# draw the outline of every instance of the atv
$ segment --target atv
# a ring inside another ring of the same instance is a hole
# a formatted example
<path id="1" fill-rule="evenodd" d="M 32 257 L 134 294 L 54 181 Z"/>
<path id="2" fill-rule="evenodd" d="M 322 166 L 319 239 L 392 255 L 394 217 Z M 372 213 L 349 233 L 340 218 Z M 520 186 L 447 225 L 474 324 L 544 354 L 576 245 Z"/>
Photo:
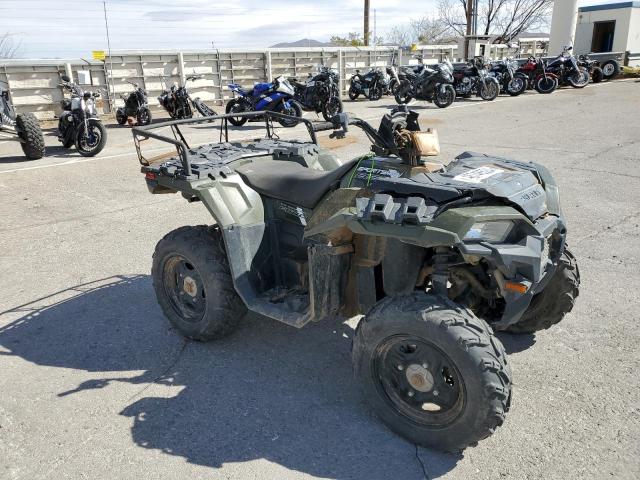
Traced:
<path id="1" fill-rule="evenodd" d="M 418 114 L 401 105 L 383 117 L 377 130 L 361 119 L 338 113 L 329 123 L 298 119 L 311 137 L 308 141 L 280 139 L 273 129 L 283 114 L 268 112 L 220 115 L 220 142 L 190 147 L 180 127 L 203 122 L 202 118 L 133 128 L 134 141 L 148 189 L 152 194 L 179 193 L 189 202 L 202 202 L 213 217 L 213 225 L 185 226 L 168 233 L 156 246 L 152 264 L 152 279 L 158 302 L 169 321 L 182 335 L 195 340 L 218 339 L 232 333 L 248 310 L 296 327 L 327 318 L 363 314 L 351 341 L 354 374 L 373 410 L 388 427 L 415 444 L 450 451 L 460 450 L 490 436 L 503 422 L 511 403 L 512 377 L 504 348 L 493 331 L 534 332 L 559 322 L 572 308 L 578 292 L 579 276 L 576 260 L 566 247 L 566 224 L 559 205 L 558 186 L 545 166 L 469 152 L 463 153 L 446 166 L 424 160 L 434 149 L 434 133 L 419 131 Z M 330 130 L 333 138 L 345 137 L 350 126 L 360 127 L 371 141 L 371 152 L 342 163 L 333 153 L 318 146 L 316 132 Z M 266 137 L 249 141 L 229 141 L 227 121 L 239 115 L 264 118 Z M 146 158 L 140 147 L 146 138 L 167 142 L 176 149 L 173 153 Z M 164 136 L 153 130 L 169 126 L 174 136 Z"/>
<path id="2" fill-rule="evenodd" d="M 20 113 L 16 114 L 15 110 L 10 100 L 8 91 L 0 90 L 0 140 L 19 141 L 25 156 L 29 160 L 34 160 L 42 158 L 45 154 L 45 143 L 43 134 L 39 123 L 36 117 L 31 113 Z"/>

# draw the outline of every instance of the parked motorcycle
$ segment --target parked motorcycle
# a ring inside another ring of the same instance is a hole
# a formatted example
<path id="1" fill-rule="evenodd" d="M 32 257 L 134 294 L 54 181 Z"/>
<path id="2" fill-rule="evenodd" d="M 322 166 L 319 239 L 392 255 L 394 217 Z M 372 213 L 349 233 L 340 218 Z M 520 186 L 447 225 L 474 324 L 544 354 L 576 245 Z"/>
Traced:
<path id="1" fill-rule="evenodd" d="M 463 67 L 454 70 L 453 75 L 454 81 L 453 85 L 457 95 L 467 98 L 471 96 L 474 92 L 484 100 L 491 101 L 495 99 L 498 95 L 500 90 L 500 85 L 495 77 L 489 76 L 484 61 L 483 57 L 476 57 L 470 61 Z"/>
<path id="2" fill-rule="evenodd" d="M 491 62 L 491 68 L 488 74 L 497 80 L 503 93 L 507 93 L 512 96 L 518 96 L 526 91 L 528 84 L 528 76 L 522 72 L 518 72 L 519 67 L 519 63 L 511 57 Z M 515 55 L 519 52 L 519 45 L 516 43 L 508 43 L 507 48 L 517 48 Z"/>
<path id="3" fill-rule="evenodd" d="M 301 106 L 303 110 L 317 113 L 321 113 L 326 121 L 330 121 L 337 114 L 343 112 L 343 107 L 339 91 L 339 79 L 338 74 L 335 70 L 322 66 L 317 74 L 314 75 L 310 74 L 306 83 L 299 82 L 294 78 L 288 79 L 294 88 L 294 98 Z"/>
<path id="4" fill-rule="evenodd" d="M 123 107 L 119 107 L 116 111 L 116 119 L 118 124 L 124 125 L 130 117 L 136 118 L 138 125 L 147 125 L 151 123 L 152 119 L 152 115 L 148 105 L 147 97 L 148 98 L 147 92 L 136 83 L 130 81 L 126 81 L 134 87 L 134 90 L 127 95 L 121 95 L 121 97 L 125 103 Z"/>
<path id="5" fill-rule="evenodd" d="M 62 82 L 59 86 L 71 93 L 71 99 L 62 99 L 61 104 L 63 111 L 59 118 L 58 129 L 58 139 L 62 144 L 64 148 L 71 148 L 74 144 L 81 156 L 90 157 L 94 156 L 102 151 L 106 144 L 107 138 L 107 131 L 97 114 L 95 99 L 101 97 L 98 92 L 85 91 L 64 74 L 61 78 Z"/>
<path id="6" fill-rule="evenodd" d="M 597 60 L 593 60 L 588 57 L 588 55 L 579 55 L 577 60 L 578 66 L 583 67 L 588 71 L 590 76 L 593 83 L 600 83 L 604 78 L 604 74 L 599 62 Z"/>
<path id="7" fill-rule="evenodd" d="M 389 89 L 389 77 L 379 68 L 374 66 L 370 71 L 363 75 L 357 70 L 350 80 L 350 87 L 348 93 L 350 99 L 355 100 L 361 95 L 362 95 L 372 101 L 379 100 Z"/>
<path id="8" fill-rule="evenodd" d="M 166 87 L 158 98 L 160 104 L 169 114 L 172 119 L 177 119 L 192 118 L 193 114 L 192 105 L 203 117 L 217 115 L 215 111 L 208 106 L 197 97 L 192 99 L 185 85 L 181 86 L 173 85 L 169 87 L 164 77 L 162 77 Z M 191 75 L 185 78 L 187 82 L 196 80 L 203 77 L 200 75 Z"/>
<path id="9" fill-rule="evenodd" d="M 530 56 L 525 63 L 521 65 L 517 72 L 525 74 L 528 79 L 528 84 L 527 88 L 534 88 L 538 93 L 545 94 L 551 94 L 558 86 L 558 79 L 556 75 L 546 70 L 546 62 L 541 58 Z"/>
<path id="10" fill-rule="evenodd" d="M 575 88 L 584 88 L 589 82 L 590 78 L 589 73 L 585 67 L 579 66 L 576 58 L 571 54 L 572 46 L 565 46 L 561 54 L 547 63 L 546 68 L 549 72 L 555 74 L 559 81 L 560 85 L 569 85 Z"/>
<path id="11" fill-rule="evenodd" d="M 400 80 L 394 96 L 398 104 L 405 104 L 413 99 L 430 101 L 440 108 L 445 108 L 451 105 L 455 99 L 456 93 L 452 84 L 453 80 L 453 67 L 449 60 L 445 60 L 444 62 L 433 66 L 432 68 L 425 66 L 419 74 L 407 71 L 400 75 Z"/>
<path id="12" fill-rule="evenodd" d="M 302 117 L 302 106 L 294 99 L 295 93 L 295 89 L 284 76 L 280 76 L 271 83 L 257 83 L 251 90 L 245 90 L 237 83 L 228 84 L 230 90 L 237 96 L 227 103 L 226 109 L 226 113 L 240 113 L 254 111 L 273 111 L 300 118 Z M 244 125 L 248 119 L 246 116 L 230 117 L 229 122 L 236 126 Z M 294 127 L 298 122 L 294 120 L 284 119 L 279 119 L 279 123 L 285 127 Z"/>

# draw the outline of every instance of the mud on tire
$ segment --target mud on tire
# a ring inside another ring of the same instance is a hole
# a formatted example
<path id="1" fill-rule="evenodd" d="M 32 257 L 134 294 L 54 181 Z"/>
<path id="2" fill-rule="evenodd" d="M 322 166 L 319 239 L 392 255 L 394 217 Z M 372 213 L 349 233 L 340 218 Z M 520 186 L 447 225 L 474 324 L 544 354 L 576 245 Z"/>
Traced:
<path id="1" fill-rule="evenodd" d="M 16 129 L 20 137 L 25 143 L 21 142 L 22 149 L 25 155 L 28 160 L 34 160 L 42 158 L 45 154 L 45 143 L 43 134 L 39 123 L 36 117 L 31 113 L 25 113 L 16 115 Z"/>
<path id="2" fill-rule="evenodd" d="M 203 341 L 221 338 L 233 332 L 246 312 L 246 308 L 234 288 L 221 233 L 218 228 L 202 225 L 181 227 L 167 234 L 157 245 L 153 256 L 152 273 L 153 284 L 159 304 L 172 325 L 186 337 Z"/>
<path id="3" fill-rule="evenodd" d="M 463 308 L 446 298 L 420 293 L 410 295 L 385 298 L 375 306 L 357 327 L 353 343 L 353 361 L 354 373 L 364 395 L 377 415 L 392 430 L 413 443 L 445 451 L 456 451 L 475 444 L 490 435 L 501 425 L 510 406 L 511 394 L 511 373 L 502 344 L 493 336 L 491 328 L 467 309 Z M 422 367 L 425 379 L 430 379 L 432 391 L 426 391 L 430 382 L 419 381 L 415 392 L 409 371 L 420 372 Z M 430 402 L 439 402 L 446 407 L 435 411 Z M 403 374 L 409 380 L 409 391 L 404 390 Z M 388 371 L 379 367 L 386 364 L 388 358 L 392 360 Z M 405 366 L 402 352 L 409 352 Z M 431 360 L 422 360 L 430 355 L 435 355 Z"/>
<path id="4" fill-rule="evenodd" d="M 537 331 L 547 329 L 561 321 L 564 316 L 572 310 L 576 298 L 579 294 L 580 276 L 576 259 L 570 251 L 565 249 L 559 260 L 559 264 L 552 278 L 542 292 L 534 296 L 529 307 L 518 322 L 507 327 L 506 331 L 512 333 L 533 333 Z"/>

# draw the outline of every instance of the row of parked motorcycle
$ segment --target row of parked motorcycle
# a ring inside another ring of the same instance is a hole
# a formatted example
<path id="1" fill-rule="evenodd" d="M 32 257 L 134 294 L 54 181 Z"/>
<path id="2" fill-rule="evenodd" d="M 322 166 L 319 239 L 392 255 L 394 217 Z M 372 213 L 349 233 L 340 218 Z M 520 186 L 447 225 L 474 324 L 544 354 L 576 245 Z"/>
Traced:
<path id="1" fill-rule="evenodd" d="M 365 74 L 361 74 L 359 70 L 350 80 L 349 99 L 354 100 L 361 96 L 373 100 L 378 100 L 384 95 L 393 95 L 398 104 L 405 104 L 414 99 L 432 102 L 440 108 L 445 108 L 452 104 L 456 97 L 469 97 L 475 95 L 489 101 L 494 100 L 501 92 L 514 96 L 520 95 L 528 89 L 533 89 L 542 94 L 552 93 L 560 86 L 569 85 L 575 88 L 584 88 L 591 80 L 595 83 L 616 76 L 620 71 L 619 64 L 614 60 L 610 60 L 601 65 L 584 54 L 576 57 L 571 54 L 572 46 L 566 46 L 560 55 L 550 60 L 531 56 L 524 62 L 509 58 L 488 62 L 481 56 L 455 68 L 449 60 L 430 66 L 423 64 L 422 57 L 416 56 L 420 64 L 396 68 L 392 57 L 391 65 L 384 70 L 378 67 L 373 68 Z M 512 49 L 518 45 L 509 44 Z"/>
<path id="2" fill-rule="evenodd" d="M 548 61 L 541 58 L 530 57 L 523 62 L 508 58 L 488 63 L 481 57 L 477 57 L 462 66 L 456 67 L 448 60 L 432 66 L 424 65 L 420 56 L 418 65 L 396 67 L 392 57 L 391 66 L 384 69 L 374 68 L 364 75 L 357 71 L 350 81 L 349 98 L 355 100 L 361 96 L 376 101 L 386 94 L 392 94 L 398 104 L 405 104 L 414 99 L 432 102 L 440 108 L 449 107 L 457 97 L 469 97 L 475 94 L 485 100 L 494 100 L 500 92 L 516 96 L 531 88 L 543 94 L 549 94 L 563 84 L 582 89 L 591 81 L 595 82 L 614 77 L 620 72 L 620 67 L 614 59 L 601 64 L 583 55 L 576 57 L 571 54 L 571 47 L 567 46 L 559 56 Z M 228 84 L 235 96 L 226 105 L 226 114 L 242 113 L 252 111 L 273 111 L 288 115 L 279 120 L 282 126 L 289 127 L 296 125 L 297 121 L 289 117 L 301 117 L 304 110 L 321 114 L 327 122 L 343 110 L 337 71 L 322 65 L 315 74 L 310 74 L 305 81 L 281 76 L 270 82 L 258 83 L 252 88 L 246 89 L 236 83 Z M 86 91 L 63 75 L 61 87 L 71 94 L 61 102 L 62 110 L 58 124 L 58 138 L 64 148 L 75 147 L 82 156 L 96 156 L 106 145 L 107 131 L 96 111 L 96 100 L 101 95 L 97 92 Z M 44 153 L 44 141 L 37 120 L 29 115 L 18 118 L 6 107 L 7 112 L 0 119 L 0 134 L 16 137 L 30 153 L 27 158 L 40 158 Z M 215 111 L 199 99 L 191 96 L 186 86 L 170 85 L 164 80 L 165 87 L 157 100 L 173 120 L 191 118 L 196 110 L 203 117 L 216 115 Z M 118 124 L 134 123 L 147 126 L 152 121 L 147 92 L 135 82 L 129 82 L 135 88 L 123 97 L 124 105 L 115 111 Z M 230 117 L 230 123 L 239 127 L 246 122 L 247 117 Z M 185 78 L 189 83 L 202 77 L 194 74 Z"/>

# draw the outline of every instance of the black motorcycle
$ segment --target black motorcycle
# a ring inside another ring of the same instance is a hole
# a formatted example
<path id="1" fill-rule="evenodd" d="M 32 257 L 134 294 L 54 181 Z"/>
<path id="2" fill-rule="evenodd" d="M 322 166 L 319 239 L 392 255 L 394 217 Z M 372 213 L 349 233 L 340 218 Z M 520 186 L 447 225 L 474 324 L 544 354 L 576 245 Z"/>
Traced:
<path id="1" fill-rule="evenodd" d="M 97 155 L 105 147 L 107 139 L 107 131 L 97 114 L 95 99 L 101 97 L 98 92 L 83 91 L 78 85 L 72 82 L 68 76 L 64 75 L 60 87 L 71 93 L 71 99 L 62 99 L 61 104 L 63 111 L 59 118 L 58 129 L 58 139 L 62 144 L 64 148 L 71 148 L 74 144 L 81 156 L 90 157 Z"/>
<path id="2" fill-rule="evenodd" d="M 503 93 L 507 93 L 512 96 L 517 96 L 525 92 L 527 88 L 529 80 L 526 74 L 517 71 L 519 68 L 519 63 L 512 59 L 508 58 L 492 62 L 489 75 L 497 80 Z"/>
<path id="3" fill-rule="evenodd" d="M 355 100 L 361 95 L 362 95 L 372 101 L 379 100 L 389 88 L 389 79 L 385 73 L 380 68 L 374 67 L 370 71 L 363 75 L 357 70 L 350 80 L 350 87 L 348 93 L 350 99 Z"/>
<path id="4" fill-rule="evenodd" d="M 578 60 L 570 53 L 572 46 L 565 46 L 561 54 L 547 63 L 546 70 L 550 73 L 554 74 L 558 79 L 560 85 L 569 85 L 575 88 L 583 88 L 589 83 L 590 77 L 588 70 L 584 67 L 578 65 Z"/>
<path id="5" fill-rule="evenodd" d="M 468 99 L 474 92 L 485 101 L 493 101 L 498 95 L 500 90 L 500 86 L 496 78 L 489 76 L 484 61 L 484 57 L 476 57 L 464 66 L 454 70 L 453 76 L 454 78 L 454 87 L 457 95 Z"/>
<path id="6" fill-rule="evenodd" d="M 121 95 L 121 97 L 125 102 L 123 107 L 119 107 L 116 111 L 116 119 L 118 124 L 124 125 L 130 117 L 136 118 L 138 125 L 147 125 L 151 123 L 152 117 L 148 104 L 147 98 L 148 98 L 147 92 L 136 83 L 129 81 L 126 82 L 134 86 L 134 90 L 127 95 Z"/>
<path id="7" fill-rule="evenodd" d="M 330 121 L 337 114 L 343 112 L 343 107 L 339 91 L 339 79 L 338 74 L 335 70 L 322 66 L 316 75 L 309 74 L 308 80 L 304 83 L 299 82 L 294 78 L 290 78 L 289 81 L 294 88 L 294 98 L 302 107 L 303 111 L 312 111 L 316 113 L 321 113 L 326 121 Z"/>
<path id="8" fill-rule="evenodd" d="M 192 98 L 187 90 L 186 86 L 178 86 L 174 84 L 170 87 L 165 88 L 158 98 L 160 104 L 169 114 L 172 119 L 178 119 L 193 118 L 193 113 L 192 106 L 204 117 L 212 116 L 217 114 L 214 110 L 209 107 L 198 98 Z M 203 77 L 199 75 L 191 75 L 186 77 L 186 81 L 194 81 Z M 167 83 L 163 76 L 163 80 L 167 86 Z"/>
<path id="9" fill-rule="evenodd" d="M 449 60 L 445 60 L 444 62 L 430 67 L 423 67 L 418 74 L 406 70 L 399 74 L 399 83 L 394 95 L 395 99 L 398 104 L 405 104 L 414 99 L 432 102 L 440 108 L 445 108 L 451 105 L 455 99 L 456 93 L 452 84 L 453 80 L 453 67 Z"/>

